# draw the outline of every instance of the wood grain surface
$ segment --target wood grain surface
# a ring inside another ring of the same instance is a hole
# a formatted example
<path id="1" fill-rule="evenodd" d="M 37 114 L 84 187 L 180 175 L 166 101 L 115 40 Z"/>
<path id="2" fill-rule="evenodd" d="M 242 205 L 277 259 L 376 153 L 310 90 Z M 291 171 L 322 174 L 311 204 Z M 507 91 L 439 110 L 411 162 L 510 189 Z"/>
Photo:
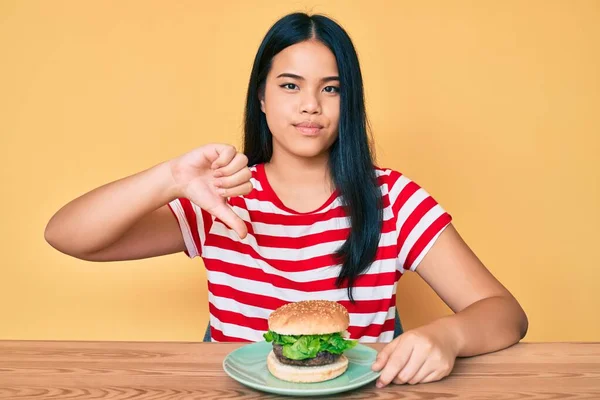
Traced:
<path id="1" fill-rule="evenodd" d="M 151 400 L 272 399 L 285 398 L 264 393 L 244 386 L 229 377 L 222 369 L 222 361 L 229 352 L 241 346 L 241 343 L 114 342 L 0 341 L 0 400 L 47 399 Z M 521 343 L 501 351 L 475 357 L 458 359 L 450 376 L 438 382 L 413 385 L 392 385 L 378 390 L 372 383 L 355 390 L 321 398 L 334 399 L 512 399 L 600 399 L 600 343 Z M 384 344 L 372 344 L 378 351 Z"/>

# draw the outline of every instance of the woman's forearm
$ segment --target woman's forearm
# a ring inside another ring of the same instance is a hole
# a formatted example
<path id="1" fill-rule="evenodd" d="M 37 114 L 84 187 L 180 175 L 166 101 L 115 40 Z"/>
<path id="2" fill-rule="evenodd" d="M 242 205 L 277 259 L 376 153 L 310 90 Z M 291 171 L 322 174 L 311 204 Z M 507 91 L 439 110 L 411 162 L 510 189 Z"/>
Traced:
<path id="1" fill-rule="evenodd" d="M 514 298 L 497 296 L 484 299 L 474 303 L 457 313 L 437 320 L 431 323 L 431 328 L 445 330 L 454 337 L 458 352 L 457 356 L 462 357 L 472 356 L 491 352 L 503 349 L 516 343 L 524 337 L 528 328 L 528 322 L 527 317 L 522 308 Z"/>
<path id="2" fill-rule="evenodd" d="M 138 220 L 145 215 L 157 209 L 176 197 L 172 175 L 168 163 L 163 163 L 139 173 L 102 186 L 91 191 L 72 201 L 59 210 L 48 223 L 45 233 L 46 240 L 53 246 L 63 252 L 76 256 L 89 254 L 107 247 L 117 240 Z"/>

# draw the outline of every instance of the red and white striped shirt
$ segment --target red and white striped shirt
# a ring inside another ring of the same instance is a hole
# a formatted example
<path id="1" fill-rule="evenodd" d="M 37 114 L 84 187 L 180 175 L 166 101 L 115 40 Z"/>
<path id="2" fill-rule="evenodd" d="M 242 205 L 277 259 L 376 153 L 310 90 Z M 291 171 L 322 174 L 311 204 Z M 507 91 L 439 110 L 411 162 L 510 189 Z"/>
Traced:
<path id="1" fill-rule="evenodd" d="M 181 228 L 186 247 L 185 253 L 191 258 L 202 256 L 207 272 L 211 333 L 212 341 L 261 341 L 268 328 L 267 320 L 270 313 L 286 303 L 311 299 L 321 299 L 337 301 L 348 309 L 350 316 L 349 337 L 364 342 L 390 342 L 393 338 L 397 282 L 404 272 L 415 269 L 442 231 L 451 221 L 451 216 L 420 186 L 399 172 L 389 169 L 375 168 L 384 206 L 382 231 L 375 260 L 366 272 L 357 279 L 353 290 L 354 304 L 349 301 L 346 284 L 337 289 L 335 282 L 341 267 L 334 259 L 335 252 L 347 238 L 350 225 L 337 191 L 317 210 L 307 213 L 300 213 L 286 207 L 277 196 L 269 184 L 262 163 L 251 167 L 253 191 L 247 195 L 229 198 L 229 203 L 235 213 L 245 221 L 248 229 L 248 236 L 241 240 L 236 233 L 220 221 L 185 198 L 176 199 L 169 204 Z"/>

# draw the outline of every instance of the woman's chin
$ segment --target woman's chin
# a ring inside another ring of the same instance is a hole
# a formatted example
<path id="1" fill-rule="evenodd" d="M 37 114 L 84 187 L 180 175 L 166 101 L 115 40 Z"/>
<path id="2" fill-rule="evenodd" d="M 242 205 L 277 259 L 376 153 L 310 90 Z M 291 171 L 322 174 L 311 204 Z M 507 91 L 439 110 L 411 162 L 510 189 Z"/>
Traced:
<path id="1" fill-rule="evenodd" d="M 306 159 L 311 159 L 318 158 L 328 155 L 331 145 L 326 138 L 308 138 L 304 137 L 300 138 L 296 137 L 292 138 L 288 137 L 286 141 L 278 141 L 275 136 L 273 141 L 274 151 L 286 153 L 294 157 Z"/>
<path id="2" fill-rule="evenodd" d="M 323 146 L 299 146 L 294 148 L 290 153 L 297 157 L 302 158 L 310 159 L 317 158 L 321 157 L 328 153 L 328 149 Z"/>

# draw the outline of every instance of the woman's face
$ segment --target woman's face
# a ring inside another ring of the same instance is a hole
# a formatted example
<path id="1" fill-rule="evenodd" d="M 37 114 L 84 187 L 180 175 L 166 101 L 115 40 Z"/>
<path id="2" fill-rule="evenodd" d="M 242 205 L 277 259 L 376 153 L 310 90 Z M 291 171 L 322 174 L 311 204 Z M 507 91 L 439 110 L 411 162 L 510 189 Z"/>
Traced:
<path id="1" fill-rule="evenodd" d="M 273 138 L 273 154 L 284 152 L 295 157 L 311 158 L 323 155 L 337 139 L 340 109 L 339 78 L 336 60 L 332 52 L 321 42 L 310 40 L 287 47 L 273 58 L 271 69 L 266 79 L 264 94 L 261 98 L 261 109 L 266 115 L 266 119 Z"/>

